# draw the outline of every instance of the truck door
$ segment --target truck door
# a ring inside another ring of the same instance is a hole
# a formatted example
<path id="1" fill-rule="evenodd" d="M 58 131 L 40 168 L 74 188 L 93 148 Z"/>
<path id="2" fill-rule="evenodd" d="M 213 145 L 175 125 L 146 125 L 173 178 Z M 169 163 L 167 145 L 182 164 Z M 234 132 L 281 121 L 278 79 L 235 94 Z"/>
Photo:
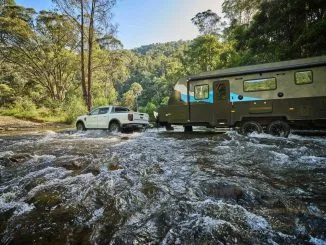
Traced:
<path id="1" fill-rule="evenodd" d="M 104 107 L 106 108 L 100 108 L 98 115 L 97 126 L 97 128 L 106 129 L 108 129 L 109 125 L 108 117 L 109 107 Z"/>
<path id="2" fill-rule="evenodd" d="M 91 128 L 93 129 L 97 128 L 97 124 L 98 118 L 99 108 L 98 108 L 96 109 L 95 109 L 88 114 L 86 122 L 87 128 Z"/>
<path id="3" fill-rule="evenodd" d="M 214 122 L 216 123 L 217 127 L 226 127 L 230 125 L 231 107 L 229 93 L 230 95 L 230 88 L 229 81 L 227 80 L 220 80 L 222 81 L 217 81 L 213 83 L 214 99 L 213 108 L 213 112 Z"/>

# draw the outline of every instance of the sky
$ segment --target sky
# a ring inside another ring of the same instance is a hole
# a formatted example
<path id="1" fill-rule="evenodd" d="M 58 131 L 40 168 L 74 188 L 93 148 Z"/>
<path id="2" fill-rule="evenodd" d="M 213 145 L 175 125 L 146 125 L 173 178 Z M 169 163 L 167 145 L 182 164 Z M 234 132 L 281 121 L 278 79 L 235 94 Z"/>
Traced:
<path id="1" fill-rule="evenodd" d="M 197 13 L 205 11 L 209 9 L 221 15 L 221 8 L 222 0 L 117 0 L 117 3 L 113 10 L 114 17 L 112 22 L 118 24 L 118 30 L 117 37 L 123 44 L 125 49 L 130 49 L 144 45 L 163 42 L 183 40 L 190 40 L 199 35 L 197 28 L 192 24 L 191 20 Z M 38 11 L 44 9 L 48 10 L 53 8 L 51 0 L 16 0 L 16 4 L 28 7 L 32 7 Z"/>

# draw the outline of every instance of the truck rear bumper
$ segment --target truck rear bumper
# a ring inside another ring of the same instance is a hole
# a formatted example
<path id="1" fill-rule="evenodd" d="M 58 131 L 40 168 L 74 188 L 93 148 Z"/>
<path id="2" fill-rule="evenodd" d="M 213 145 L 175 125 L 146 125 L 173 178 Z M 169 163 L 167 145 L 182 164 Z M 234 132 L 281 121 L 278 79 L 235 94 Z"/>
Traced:
<path id="1" fill-rule="evenodd" d="M 145 128 L 149 127 L 149 124 L 147 123 L 131 123 L 129 124 L 124 124 L 123 123 L 122 128 L 127 129 L 131 129 L 135 128 L 133 129 L 141 128 Z"/>

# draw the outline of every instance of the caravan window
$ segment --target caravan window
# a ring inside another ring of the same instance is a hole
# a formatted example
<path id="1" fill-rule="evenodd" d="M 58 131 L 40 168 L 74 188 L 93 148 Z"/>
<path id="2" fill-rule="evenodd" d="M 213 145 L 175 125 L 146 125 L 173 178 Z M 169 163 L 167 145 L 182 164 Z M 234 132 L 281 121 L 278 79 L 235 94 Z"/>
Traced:
<path id="1" fill-rule="evenodd" d="M 261 78 L 263 79 L 258 79 L 248 80 L 244 81 L 243 88 L 244 92 L 260 91 L 275 90 L 277 87 L 276 78 Z"/>
<path id="2" fill-rule="evenodd" d="M 203 85 L 199 85 L 195 86 L 195 98 L 196 100 L 200 100 L 209 98 L 209 85 L 207 84 Z"/>
<path id="3" fill-rule="evenodd" d="M 295 82 L 297 85 L 308 84 L 312 83 L 313 81 L 313 76 L 312 71 L 299 71 L 301 72 L 296 72 L 295 75 Z"/>
<path id="4" fill-rule="evenodd" d="M 219 100 L 226 100 L 227 98 L 227 89 L 225 83 L 219 83 L 218 85 L 217 83 L 216 91 L 216 95 Z"/>

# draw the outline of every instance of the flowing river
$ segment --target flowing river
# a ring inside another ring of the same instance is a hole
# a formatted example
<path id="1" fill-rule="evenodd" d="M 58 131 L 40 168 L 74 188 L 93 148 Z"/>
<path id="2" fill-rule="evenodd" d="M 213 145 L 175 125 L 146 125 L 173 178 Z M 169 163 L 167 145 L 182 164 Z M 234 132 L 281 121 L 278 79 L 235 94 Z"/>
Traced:
<path id="1" fill-rule="evenodd" d="M 249 137 L 240 135 L 233 131 L 222 133 L 200 131 L 186 134 L 179 130 L 168 132 L 152 129 L 142 133 L 126 134 L 110 134 L 104 131 L 68 132 L 47 132 L 0 136 L 0 244 L 7 244 L 277 244 L 326 244 L 326 136 L 301 136 L 292 133 L 287 139 L 274 137 L 264 134 L 253 134 Z"/>

